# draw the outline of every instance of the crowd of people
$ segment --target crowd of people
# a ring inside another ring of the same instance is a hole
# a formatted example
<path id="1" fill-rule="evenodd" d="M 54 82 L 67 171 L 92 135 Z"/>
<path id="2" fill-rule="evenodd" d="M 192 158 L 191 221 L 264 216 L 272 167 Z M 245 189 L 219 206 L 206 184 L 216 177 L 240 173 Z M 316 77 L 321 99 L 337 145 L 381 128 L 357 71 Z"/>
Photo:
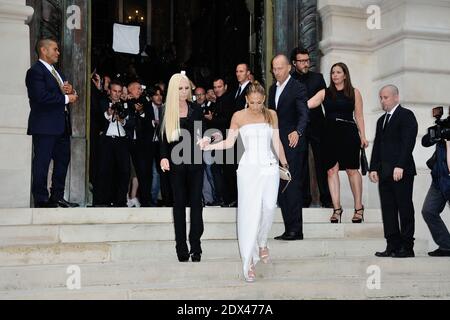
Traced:
<path id="1" fill-rule="evenodd" d="M 147 88 L 136 78 L 126 84 L 94 74 L 91 113 L 91 147 L 95 156 L 91 161 L 94 206 L 109 207 L 141 206 L 148 207 L 161 205 L 173 208 L 177 257 L 180 262 L 201 262 L 201 238 L 204 231 L 202 213 L 204 206 L 238 207 L 238 238 L 245 280 L 255 281 L 257 261 L 269 262 L 268 236 L 277 204 L 281 209 L 286 230 L 274 240 L 303 240 L 302 208 L 310 201 L 308 174 L 308 147 L 312 148 L 322 207 L 333 208 L 330 223 L 341 223 L 343 210 L 341 206 L 339 171 L 347 172 L 354 200 L 352 223 L 364 223 L 364 206 L 362 202 L 362 178 L 360 170 L 360 152 L 369 146 L 365 131 L 362 93 L 352 84 L 349 68 L 342 62 L 334 64 L 330 71 L 330 82 L 327 88 L 322 74 L 310 71 L 309 52 L 297 47 L 289 58 L 281 53 L 272 59 L 272 71 L 276 81 L 267 92 L 260 82 L 252 80 L 249 64 L 241 63 L 236 66 L 236 89 L 218 76 L 208 88 L 197 87 L 184 72 L 174 74 L 167 87 L 161 83 Z M 379 96 L 384 114 L 378 121 L 369 171 L 370 181 L 378 183 L 387 248 L 375 256 L 402 258 L 413 257 L 415 222 L 412 195 L 416 171 L 413 156 L 418 130 L 417 122 L 413 112 L 401 106 L 398 87 L 388 84 L 380 90 Z M 53 66 L 58 60 L 59 54 L 57 42 L 42 39 L 37 46 L 40 59 L 28 72 L 26 80 L 30 101 L 29 135 L 33 135 L 33 194 L 36 207 L 72 207 L 77 205 L 64 200 L 64 183 L 70 156 L 70 107 L 77 98 L 76 91 Z M 450 256 L 450 235 L 439 215 L 449 199 L 443 191 L 438 168 L 447 158 L 446 142 L 432 140 L 427 134 L 423 142 L 424 147 L 437 144 L 437 160 L 429 165 L 433 172 L 433 182 L 422 211 L 439 248 L 430 256 Z M 51 195 L 47 191 L 47 175 L 50 160 L 54 161 Z M 279 165 L 290 171 L 291 181 L 280 181 Z M 190 207 L 191 225 L 188 237 L 186 228 L 186 207 Z"/>

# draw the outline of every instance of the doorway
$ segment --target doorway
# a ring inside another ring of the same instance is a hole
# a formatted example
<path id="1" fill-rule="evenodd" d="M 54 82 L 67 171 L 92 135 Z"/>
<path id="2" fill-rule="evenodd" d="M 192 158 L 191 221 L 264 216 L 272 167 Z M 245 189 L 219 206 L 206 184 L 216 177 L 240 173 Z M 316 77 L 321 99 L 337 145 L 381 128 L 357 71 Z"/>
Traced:
<path id="1" fill-rule="evenodd" d="M 245 62 L 249 63 L 257 79 L 262 79 L 262 54 L 257 53 L 257 48 L 263 48 L 258 42 L 264 38 L 257 34 L 263 32 L 259 17 L 264 16 L 264 0 L 192 0 L 188 1 L 172 0 L 92 0 L 92 26 L 91 30 L 92 62 L 92 70 L 96 69 L 99 74 L 106 74 L 113 78 L 119 75 L 126 78 L 138 76 L 146 85 L 152 85 L 160 81 L 167 83 L 173 74 L 185 70 L 195 85 L 209 87 L 216 76 L 224 77 L 232 83 L 235 79 L 235 68 L 238 63 Z M 135 55 L 116 53 L 112 50 L 113 23 L 139 26 L 141 31 L 140 40 L 140 54 Z"/>

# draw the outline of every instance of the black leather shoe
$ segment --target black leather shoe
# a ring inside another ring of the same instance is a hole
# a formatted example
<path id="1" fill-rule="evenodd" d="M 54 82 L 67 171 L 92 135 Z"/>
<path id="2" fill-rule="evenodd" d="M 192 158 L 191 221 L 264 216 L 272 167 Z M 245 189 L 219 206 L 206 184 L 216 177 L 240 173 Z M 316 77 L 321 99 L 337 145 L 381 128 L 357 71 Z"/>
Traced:
<path id="1" fill-rule="evenodd" d="M 75 203 L 68 202 L 68 201 L 64 199 L 62 199 L 55 201 L 56 200 L 51 200 L 52 203 L 56 204 L 57 207 L 64 208 L 72 208 L 79 207 L 79 204 Z"/>
<path id="2" fill-rule="evenodd" d="M 439 248 L 434 251 L 428 253 L 429 256 L 434 257 L 450 257 L 450 250 L 444 250 Z"/>
<path id="3" fill-rule="evenodd" d="M 192 252 L 191 257 L 192 262 L 200 262 L 201 260 L 201 253 L 193 253 Z"/>
<path id="4" fill-rule="evenodd" d="M 392 257 L 395 258 L 410 258 L 415 257 L 415 254 L 413 250 L 412 249 L 408 250 L 403 248 L 401 250 L 394 252 L 393 251 Z"/>
<path id="5" fill-rule="evenodd" d="M 34 207 L 37 208 L 57 208 L 57 204 L 52 202 L 35 202 L 35 203 Z"/>
<path id="6" fill-rule="evenodd" d="M 381 252 L 377 252 L 376 251 L 375 256 L 380 257 L 392 257 L 394 252 L 394 250 L 386 249 L 385 251 Z"/>
<path id="7" fill-rule="evenodd" d="M 303 240 L 303 234 L 298 233 L 294 232 L 286 232 L 282 235 L 274 238 L 276 239 L 274 240 L 292 241 L 299 240 Z"/>

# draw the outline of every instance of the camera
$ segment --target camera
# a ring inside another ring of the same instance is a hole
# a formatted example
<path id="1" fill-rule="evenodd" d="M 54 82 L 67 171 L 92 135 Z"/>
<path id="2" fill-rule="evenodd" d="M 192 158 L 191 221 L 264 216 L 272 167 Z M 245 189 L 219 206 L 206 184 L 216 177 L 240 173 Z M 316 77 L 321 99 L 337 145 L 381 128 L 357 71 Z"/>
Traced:
<path id="1" fill-rule="evenodd" d="M 125 119 L 128 115 L 129 114 L 128 109 L 126 104 L 125 104 L 121 101 L 120 101 L 111 105 L 111 108 L 120 119 Z"/>
<path id="2" fill-rule="evenodd" d="M 450 106 L 449 109 L 449 115 L 446 119 L 442 120 L 442 118 L 444 111 L 444 107 L 440 106 L 432 109 L 433 117 L 436 118 L 435 126 L 428 128 L 428 133 L 430 137 L 431 142 L 435 143 L 439 142 L 443 140 L 450 140 Z"/>

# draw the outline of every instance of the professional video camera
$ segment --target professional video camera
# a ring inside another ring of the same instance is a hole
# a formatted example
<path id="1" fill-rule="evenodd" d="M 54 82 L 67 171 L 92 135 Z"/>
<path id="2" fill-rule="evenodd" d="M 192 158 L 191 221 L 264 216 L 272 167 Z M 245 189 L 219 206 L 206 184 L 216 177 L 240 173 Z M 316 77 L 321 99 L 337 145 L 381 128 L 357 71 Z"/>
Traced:
<path id="1" fill-rule="evenodd" d="M 445 139 L 450 141 L 450 106 L 449 109 L 449 116 L 445 119 L 443 120 L 441 119 L 443 115 L 444 111 L 444 107 L 440 106 L 439 107 L 433 108 L 433 117 L 436 118 L 436 125 L 429 128 L 428 129 L 428 133 L 430 137 L 431 142 L 436 143 L 441 141 Z"/>
<path id="2" fill-rule="evenodd" d="M 129 111 L 126 105 L 121 101 L 120 101 L 111 105 L 111 108 L 120 119 L 124 119 L 129 115 Z"/>

